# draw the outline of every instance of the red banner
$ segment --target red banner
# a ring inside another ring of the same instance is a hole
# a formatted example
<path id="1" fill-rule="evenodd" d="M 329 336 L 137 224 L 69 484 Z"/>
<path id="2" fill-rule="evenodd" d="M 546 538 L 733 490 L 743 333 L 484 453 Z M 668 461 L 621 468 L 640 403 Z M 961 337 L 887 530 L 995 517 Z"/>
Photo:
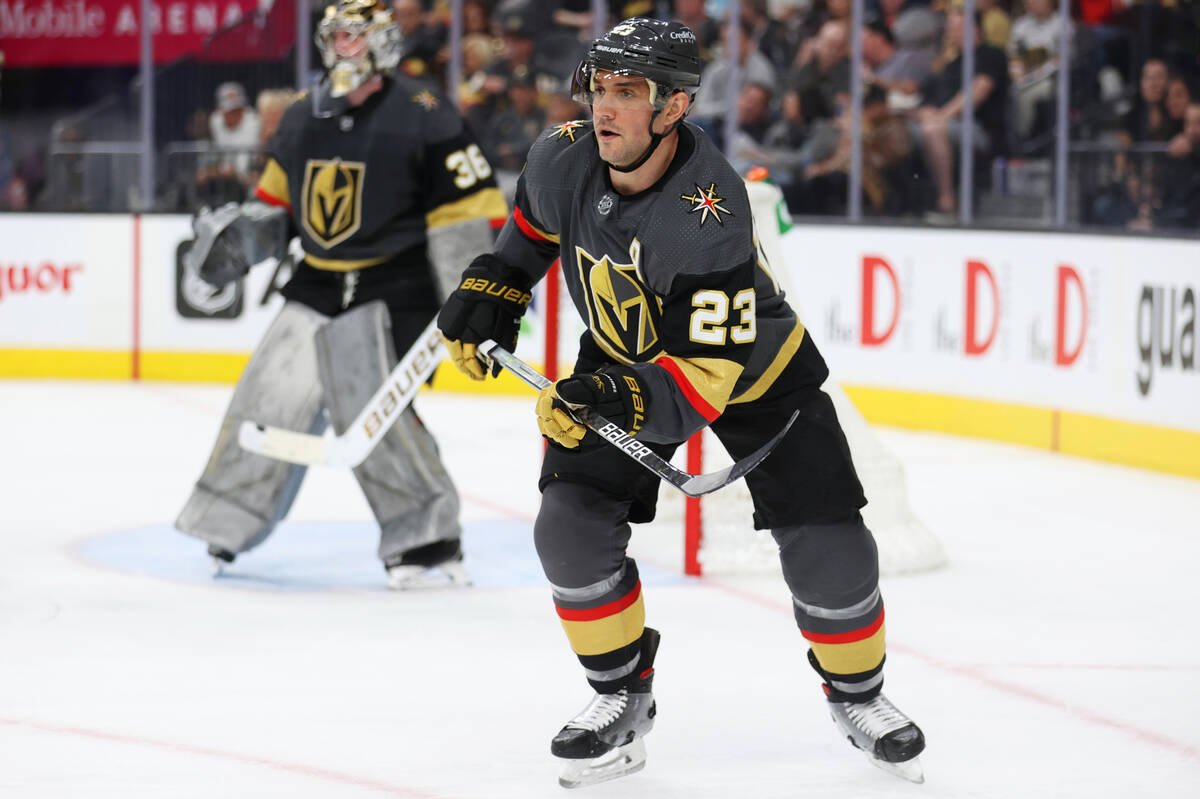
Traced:
<path id="1" fill-rule="evenodd" d="M 0 46 L 7 68 L 82 65 L 126 65 L 140 62 L 141 0 L 0 0 Z M 261 61 L 281 58 L 289 49 L 295 37 L 294 0 L 154 0 L 151 18 L 155 62 L 164 63 L 192 53 L 204 60 L 227 61 Z"/>

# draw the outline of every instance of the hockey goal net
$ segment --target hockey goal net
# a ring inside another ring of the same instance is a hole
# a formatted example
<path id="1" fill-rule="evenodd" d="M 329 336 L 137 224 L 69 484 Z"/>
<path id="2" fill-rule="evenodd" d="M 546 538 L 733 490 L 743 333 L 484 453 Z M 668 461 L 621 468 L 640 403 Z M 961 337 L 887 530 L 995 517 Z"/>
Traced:
<path id="1" fill-rule="evenodd" d="M 931 570 L 945 564 L 946 556 L 941 543 L 912 512 L 902 463 L 882 445 L 881 441 L 833 378 L 823 387 L 833 400 L 869 501 L 863 512 L 865 522 L 874 534 L 878 546 L 881 570 L 885 575 Z M 778 570 L 778 550 L 768 531 L 753 530 L 751 499 L 743 479 L 703 498 L 687 498 L 664 483 L 653 528 L 659 535 L 676 536 L 682 541 L 684 572 L 692 575 L 766 572 Z M 570 310 L 563 310 L 559 299 L 565 293 L 560 272 L 556 267 L 546 281 L 540 296 L 544 318 L 546 376 L 556 379 L 569 367 L 582 326 Z M 789 296 L 794 299 L 778 239 L 787 215 L 777 188 L 769 184 L 750 182 L 748 186 L 760 241 L 778 279 Z M 732 462 L 713 434 L 706 430 L 692 438 L 676 455 L 676 463 L 693 473 L 714 471 Z"/>

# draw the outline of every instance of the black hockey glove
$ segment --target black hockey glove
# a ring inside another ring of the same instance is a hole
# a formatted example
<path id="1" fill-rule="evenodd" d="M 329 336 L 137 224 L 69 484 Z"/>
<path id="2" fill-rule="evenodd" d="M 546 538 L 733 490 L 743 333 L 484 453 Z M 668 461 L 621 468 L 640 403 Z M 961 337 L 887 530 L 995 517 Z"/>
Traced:
<path id="1" fill-rule="evenodd" d="M 602 368 L 596 372 L 576 374 L 542 390 L 535 405 L 540 433 L 553 443 L 568 449 L 585 448 L 600 443 L 600 438 L 568 412 L 572 407 L 587 406 L 631 434 L 635 434 L 644 424 L 649 406 L 649 397 L 635 371 L 627 366 L 616 365 Z"/>
<path id="2" fill-rule="evenodd" d="M 515 349 L 520 321 L 531 299 L 529 276 L 489 252 L 476 257 L 463 273 L 459 286 L 447 299 L 438 316 L 438 326 L 445 340 L 452 359 L 458 369 L 474 380 L 483 380 L 486 375 L 484 367 L 476 357 L 476 345 L 490 338 L 511 352 Z M 493 376 L 499 374 L 500 365 L 493 366 Z"/>

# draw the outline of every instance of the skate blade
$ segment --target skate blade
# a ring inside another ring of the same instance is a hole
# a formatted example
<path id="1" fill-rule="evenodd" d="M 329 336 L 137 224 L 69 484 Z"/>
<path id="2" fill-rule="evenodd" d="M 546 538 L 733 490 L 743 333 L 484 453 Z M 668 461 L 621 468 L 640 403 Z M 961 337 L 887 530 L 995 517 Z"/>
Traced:
<path id="1" fill-rule="evenodd" d="M 455 561 L 426 568 L 405 566 L 395 567 L 388 570 L 388 588 L 392 590 L 421 590 L 441 588 L 467 587 L 472 585 L 470 578 L 461 562 Z"/>
<path id="2" fill-rule="evenodd" d="M 211 577 L 216 578 L 220 577 L 225 574 L 226 568 L 230 564 L 223 560 L 215 557 L 210 557 Z"/>
<path id="3" fill-rule="evenodd" d="M 645 767 L 646 751 L 642 738 L 638 737 L 632 742 L 593 759 L 565 760 L 566 764 L 559 778 L 559 784 L 565 788 L 574 788 L 587 786 L 635 773 Z"/>
<path id="4" fill-rule="evenodd" d="M 882 770 L 916 784 L 923 784 L 925 780 L 923 768 L 918 757 L 899 763 L 894 763 L 878 759 L 867 753 L 868 760 Z"/>

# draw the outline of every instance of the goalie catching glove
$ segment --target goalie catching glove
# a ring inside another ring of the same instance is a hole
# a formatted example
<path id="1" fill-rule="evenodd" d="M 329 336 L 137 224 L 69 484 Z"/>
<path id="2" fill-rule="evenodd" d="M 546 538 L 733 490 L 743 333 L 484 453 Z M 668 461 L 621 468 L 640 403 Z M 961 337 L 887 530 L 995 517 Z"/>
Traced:
<path id="1" fill-rule="evenodd" d="M 582 444 L 585 448 L 600 442 L 600 438 L 571 414 L 570 409 L 586 405 L 630 434 L 636 434 L 644 424 L 650 401 L 635 371 L 631 367 L 617 365 L 603 368 L 597 372 L 578 374 L 560 381 L 542 390 L 536 403 L 539 431 L 552 442 L 567 449 L 575 449 Z"/>
<path id="2" fill-rule="evenodd" d="M 219 288 L 245 275 L 253 265 L 272 257 L 282 260 L 286 255 L 288 243 L 288 217 L 285 209 L 256 201 L 249 201 L 241 204 L 230 202 L 214 210 L 204 208 L 196 214 L 192 222 L 195 239 L 182 255 L 185 268 L 212 286 Z"/>
<path id="3" fill-rule="evenodd" d="M 531 299 L 529 276 L 489 252 L 476 257 L 462 275 L 458 288 L 449 295 L 438 316 L 438 327 L 442 333 L 452 360 L 458 369 L 474 380 L 483 380 L 486 375 L 485 367 L 476 357 L 477 345 L 490 338 L 510 352 L 515 350 L 520 321 Z M 498 375 L 501 367 L 497 363 L 492 370 L 493 376 Z"/>

